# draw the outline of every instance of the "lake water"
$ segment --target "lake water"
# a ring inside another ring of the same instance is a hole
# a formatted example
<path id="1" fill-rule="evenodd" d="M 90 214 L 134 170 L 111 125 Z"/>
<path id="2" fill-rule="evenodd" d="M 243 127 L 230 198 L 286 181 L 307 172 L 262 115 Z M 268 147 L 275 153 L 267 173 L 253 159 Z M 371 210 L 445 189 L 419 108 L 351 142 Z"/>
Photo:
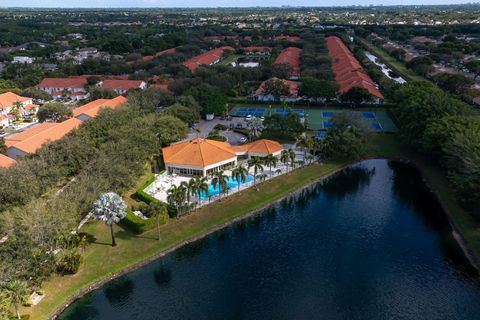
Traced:
<path id="1" fill-rule="evenodd" d="M 426 188 L 417 172 L 411 166 L 385 160 L 371 160 L 360 163 L 256 216 L 218 232 L 125 276 L 86 296 L 68 308 L 60 318 L 64 320 L 111 319 L 260 319 L 480 319 L 480 288 L 477 273 L 468 263 L 452 238 L 450 229 L 443 213 L 432 195 Z"/>

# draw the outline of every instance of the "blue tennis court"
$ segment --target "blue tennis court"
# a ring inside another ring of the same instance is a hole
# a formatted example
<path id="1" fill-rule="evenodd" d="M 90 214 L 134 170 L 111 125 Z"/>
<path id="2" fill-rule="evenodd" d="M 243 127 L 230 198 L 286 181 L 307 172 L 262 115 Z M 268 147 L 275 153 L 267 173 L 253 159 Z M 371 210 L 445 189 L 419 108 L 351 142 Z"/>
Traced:
<path id="1" fill-rule="evenodd" d="M 383 130 L 382 126 L 377 122 L 372 122 L 371 125 L 372 126 L 374 131 L 378 132 L 382 132 Z"/>
<path id="2" fill-rule="evenodd" d="M 327 111 L 323 111 L 322 114 L 323 117 L 325 118 L 329 118 L 333 116 L 334 112 Z"/>
<path id="3" fill-rule="evenodd" d="M 362 114 L 364 118 L 371 119 L 375 119 L 375 114 L 372 112 L 363 112 Z"/>
<path id="4" fill-rule="evenodd" d="M 316 135 L 315 138 L 318 140 L 325 139 L 327 135 L 327 132 L 323 131 L 319 131 Z"/>
<path id="5" fill-rule="evenodd" d="M 333 127 L 333 124 L 331 122 L 324 120 L 323 123 L 323 128 L 326 129 Z"/>

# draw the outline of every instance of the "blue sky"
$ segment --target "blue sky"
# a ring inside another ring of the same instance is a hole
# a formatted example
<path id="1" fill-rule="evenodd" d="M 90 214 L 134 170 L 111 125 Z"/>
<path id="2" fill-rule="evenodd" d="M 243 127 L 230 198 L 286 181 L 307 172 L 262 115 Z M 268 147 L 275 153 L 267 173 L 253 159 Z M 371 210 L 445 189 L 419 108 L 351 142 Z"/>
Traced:
<path id="1" fill-rule="evenodd" d="M 294 1 L 288 0 L 265 0 L 261 1 L 255 0 L 67 0 L 0 0 L 0 7 L 83 7 L 103 8 L 152 7 L 234 7 L 265 6 L 280 6 L 284 5 L 307 6 L 330 6 L 363 5 L 396 5 L 400 4 L 404 5 L 415 4 L 459 4 L 468 2 L 468 0 L 341 0 L 334 1 L 322 0 L 298 0 Z"/>

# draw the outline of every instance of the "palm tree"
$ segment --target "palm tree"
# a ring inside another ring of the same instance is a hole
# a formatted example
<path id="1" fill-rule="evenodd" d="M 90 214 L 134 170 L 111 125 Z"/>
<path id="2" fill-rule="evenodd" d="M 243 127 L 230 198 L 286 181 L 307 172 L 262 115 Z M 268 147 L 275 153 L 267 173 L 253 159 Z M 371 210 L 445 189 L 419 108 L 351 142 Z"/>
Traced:
<path id="1" fill-rule="evenodd" d="M 248 170 L 244 167 L 240 165 L 237 166 L 237 167 L 232 170 L 232 179 L 236 180 L 237 181 L 238 191 L 240 191 L 240 185 L 246 181 L 246 178 L 248 174 Z"/>
<path id="2" fill-rule="evenodd" d="M 281 169 L 277 169 L 275 172 L 277 176 L 278 175 L 282 173 L 282 170 Z"/>
<path id="3" fill-rule="evenodd" d="M 188 182 L 185 181 L 181 182 L 181 187 L 183 187 L 185 189 L 187 198 L 187 202 L 190 203 L 191 197 L 191 196 L 196 194 L 197 192 L 197 184 L 196 177 L 192 177 Z"/>
<path id="4" fill-rule="evenodd" d="M 289 155 L 288 151 L 286 150 L 282 150 L 280 158 L 280 160 L 283 164 L 287 166 L 287 173 L 288 171 Z"/>
<path id="5" fill-rule="evenodd" d="M 271 154 L 268 155 L 268 156 L 264 158 L 264 164 L 269 167 L 270 175 L 270 179 L 272 176 L 272 167 L 275 168 L 277 164 L 278 158 L 274 156 Z"/>
<path id="6" fill-rule="evenodd" d="M 113 230 L 113 224 L 118 222 L 126 216 L 126 205 L 122 198 L 117 194 L 112 192 L 102 194 L 98 200 L 94 202 L 93 207 L 93 212 L 95 215 L 96 219 L 105 222 L 110 228 L 112 240 L 112 246 L 116 246 L 115 236 Z"/>
<path id="7" fill-rule="evenodd" d="M 27 302 L 27 298 L 31 291 L 26 281 L 17 279 L 13 280 L 6 284 L 5 288 L 7 292 L 6 296 L 9 304 L 14 306 L 17 318 L 21 319 L 19 307 L 23 304 Z"/>
<path id="8" fill-rule="evenodd" d="M 12 106 L 10 113 L 12 115 L 15 117 L 15 121 L 17 121 L 20 119 L 23 112 L 24 108 L 23 104 L 21 102 L 17 101 Z"/>
<path id="9" fill-rule="evenodd" d="M 307 148 L 310 149 L 311 141 L 312 139 L 307 135 L 305 134 L 301 136 L 300 141 L 299 141 L 302 148 L 303 154 L 303 159 L 305 159 L 307 155 Z"/>
<path id="10" fill-rule="evenodd" d="M 215 190 L 217 185 L 219 186 L 219 195 L 227 189 L 227 184 L 228 176 L 224 174 L 224 173 L 223 169 L 222 171 L 218 171 L 213 174 L 213 178 L 211 182 L 211 183 Z"/>
<path id="11" fill-rule="evenodd" d="M 194 191 L 194 195 L 196 195 L 197 196 L 200 201 L 201 199 L 202 192 L 203 192 L 208 196 L 209 187 L 207 182 L 207 178 L 205 177 L 196 176 L 195 178 L 194 176 L 194 188 L 193 186 Z"/>
<path id="12" fill-rule="evenodd" d="M 258 171 L 263 172 L 264 170 L 263 166 L 263 162 L 261 158 L 257 157 L 253 157 L 249 159 L 247 163 L 248 163 L 248 169 L 252 168 L 253 166 L 254 172 L 254 185 L 256 185 L 256 178 Z"/>
<path id="13" fill-rule="evenodd" d="M 296 155 L 293 149 L 289 149 L 288 152 L 289 158 L 291 163 L 292 169 L 295 168 L 295 161 Z"/>
<path id="14" fill-rule="evenodd" d="M 263 173 L 261 174 L 259 174 L 257 178 L 261 181 L 260 182 L 266 181 L 265 180 L 267 177 L 267 175 Z"/>
<path id="15" fill-rule="evenodd" d="M 165 205 L 161 202 L 157 201 L 155 201 L 150 204 L 149 211 L 150 215 L 156 217 L 157 231 L 157 238 L 160 242 L 160 217 L 165 215 L 166 213 L 167 215 L 167 209 Z"/>
<path id="16" fill-rule="evenodd" d="M 176 208 L 177 214 L 178 216 L 180 212 L 180 206 L 184 203 L 186 196 L 186 192 L 183 186 L 179 186 L 173 185 L 172 186 L 167 192 L 167 201 Z"/>

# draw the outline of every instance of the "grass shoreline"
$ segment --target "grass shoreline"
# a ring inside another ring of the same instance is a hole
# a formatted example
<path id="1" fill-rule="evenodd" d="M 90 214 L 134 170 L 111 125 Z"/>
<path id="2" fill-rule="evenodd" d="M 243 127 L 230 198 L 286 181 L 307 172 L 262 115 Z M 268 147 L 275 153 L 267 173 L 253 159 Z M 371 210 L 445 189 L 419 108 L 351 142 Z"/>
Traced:
<path id="1" fill-rule="evenodd" d="M 94 222 L 87 224 L 85 231 L 95 236 L 84 255 L 85 261 L 78 273 L 72 276 L 55 276 L 44 284 L 45 299 L 31 310 L 31 319 L 52 319 L 59 315 L 70 304 L 84 295 L 114 279 L 143 266 L 187 244 L 202 238 L 231 224 L 256 214 L 265 208 L 320 181 L 353 164 L 367 159 L 382 158 L 411 162 L 421 173 L 427 185 L 436 195 L 445 211 L 452 227 L 461 235 L 459 243 L 466 253 L 476 257 L 480 251 L 480 237 L 473 233 L 478 226 L 455 202 L 443 176 L 439 175 L 438 169 L 431 167 L 417 155 L 411 153 L 398 143 L 394 136 L 380 135 L 374 137 L 366 158 L 350 162 L 331 162 L 320 166 L 316 164 L 299 169 L 292 173 L 269 180 L 259 186 L 260 192 L 251 188 L 202 208 L 187 216 L 172 221 L 162 229 L 162 242 L 155 241 L 155 229 L 140 235 L 134 235 L 120 226 L 116 226 L 118 245 L 115 249 L 109 246 L 109 235 L 104 225 Z"/>

